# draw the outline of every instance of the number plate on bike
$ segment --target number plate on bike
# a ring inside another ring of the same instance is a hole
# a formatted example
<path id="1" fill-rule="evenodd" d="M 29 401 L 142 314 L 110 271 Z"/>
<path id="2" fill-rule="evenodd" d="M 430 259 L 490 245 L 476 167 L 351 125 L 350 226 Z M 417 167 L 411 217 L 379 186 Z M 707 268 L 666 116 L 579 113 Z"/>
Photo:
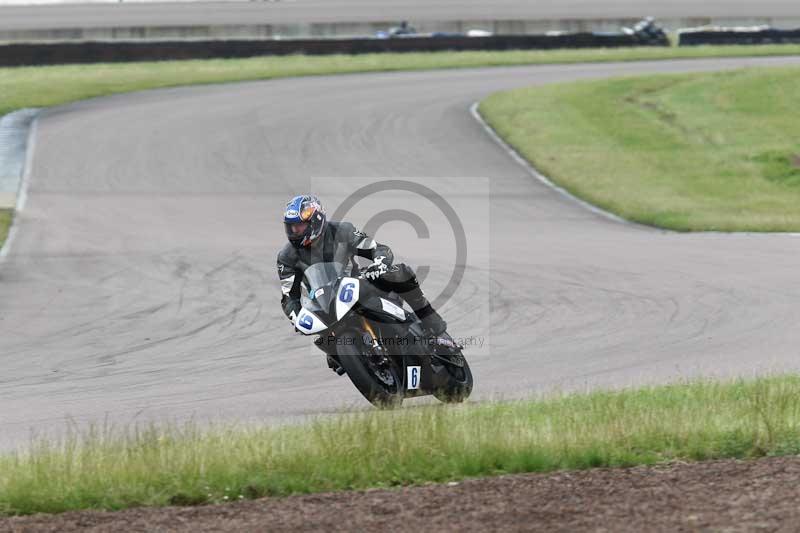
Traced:
<path id="1" fill-rule="evenodd" d="M 407 369 L 407 381 L 406 385 L 408 390 L 417 390 L 420 388 L 421 374 L 421 366 L 408 366 Z"/>

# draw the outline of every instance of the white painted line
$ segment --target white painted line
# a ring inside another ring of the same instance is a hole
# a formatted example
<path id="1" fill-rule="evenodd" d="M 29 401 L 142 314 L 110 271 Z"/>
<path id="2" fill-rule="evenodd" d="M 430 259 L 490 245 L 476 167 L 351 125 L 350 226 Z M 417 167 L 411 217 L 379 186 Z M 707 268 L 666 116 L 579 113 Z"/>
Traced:
<path id="1" fill-rule="evenodd" d="M 28 135 L 26 147 L 26 154 L 22 179 L 18 196 L 18 200 L 16 210 L 19 212 L 23 211 L 27 201 L 27 194 L 33 163 L 33 156 L 35 151 L 36 141 L 36 135 L 38 128 L 38 115 L 32 121 Z"/>
<path id="2" fill-rule="evenodd" d="M 9 230 L 5 241 L 3 245 L 0 249 L 0 265 L 4 262 L 7 256 L 16 235 L 17 231 L 17 224 L 12 221 L 12 225 Z"/>
<path id="3" fill-rule="evenodd" d="M 28 137 L 26 147 L 26 154 L 23 172 L 18 194 L 17 199 L 14 218 L 6 239 L 0 251 L 0 265 L 4 262 L 8 255 L 17 234 L 18 228 L 18 214 L 24 210 L 26 204 L 28 187 L 32 168 L 36 139 L 36 134 L 38 127 L 38 115 L 32 122 L 28 133 Z"/>
<path id="4" fill-rule="evenodd" d="M 680 232 L 641 224 L 627 220 L 604 210 L 577 197 L 554 183 L 538 171 L 512 147 L 501 138 L 497 133 L 483 118 L 478 110 L 480 102 L 474 102 L 470 108 L 470 113 L 494 141 L 507 151 L 510 156 L 519 164 L 525 168 L 532 176 L 548 187 L 591 212 L 617 222 L 635 227 L 661 231 L 662 233 L 679 234 L 688 236 L 697 235 L 751 236 L 761 236 L 768 235 L 777 236 L 800 237 L 800 233 L 784 232 L 728 232 L 714 231 Z"/>
<path id="5" fill-rule="evenodd" d="M 563 188 L 557 185 L 537 170 L 523 157 L 512 147 L 501 138 L 497 133 L 484 119 L 480 114 L 479 109 L 479 102 L 474 102 L 470 108 L 470 112 L 491 138 L 498 144 L 520 165 L 527 170 L 529 174 L 548 187 L 564 197 L 578 204 L 593 213 L 616 222 L 633 226 L 650 229 L 659 229 L 652 227 L 646 226 L 634 223 L 602 209 L 575 196 Z"/>

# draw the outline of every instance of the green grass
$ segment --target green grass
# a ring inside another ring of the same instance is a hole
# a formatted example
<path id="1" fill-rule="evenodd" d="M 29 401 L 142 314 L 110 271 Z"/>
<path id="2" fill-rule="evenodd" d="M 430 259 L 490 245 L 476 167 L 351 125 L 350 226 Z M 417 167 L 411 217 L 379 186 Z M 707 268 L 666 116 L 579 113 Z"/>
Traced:
<path id="1" fill-rule="evenodd" d="M 544 174 L 576 195 L 632 221 L 683 231 L 800 231 L 800 69 L 747 69 L 721 73 L 641 77 L 577 83 L 518 90 L 493 95 L 481 104 L 480 111 L 493 128 Z"/>
<path id="2" fill-rule="evenodd" d="M 0 115 L 25 107 L 46 107 L 92 97 L 153 88 L 325 74 L 515 65 L 690 58 L 795 55 L 800 54 L 800 45 L 770 45 L 766 46 L 723 46 L 566 50 L 541 51 L 465 52 L 311 56 L 268 57 L 234 60 L 202 60 L 8 68 L 0 68 Z"/>
<path id="3" fill-rule="evenodd" d="M 721 383 L 707 381 L 623 391 L 560 396 L 535 401 L 413 408 L 391 412 L 369 411 L 316 420 L 311 424 L 278 428 L 242 427 L 200 429 L 194 426 L 121 431 L 104 430 L 54 443 L 39 442 L 16 454 L 0 455 L 0 513 L 19 514 L 89 508 L 114 509 L 143 505 L 200 504 L 264 496 L 373 487 L 387 487 L 506 473 L 628 466 L 678 460 L 754 457 L 800 453 L 800 375 Z"/>
<path id="4" fill-rule="evenodd" d="M 6 238 L 11 224 L 12 218 L 12 211 L 5 209 L 0 209 L 0 248 L 1 248 Z"/>

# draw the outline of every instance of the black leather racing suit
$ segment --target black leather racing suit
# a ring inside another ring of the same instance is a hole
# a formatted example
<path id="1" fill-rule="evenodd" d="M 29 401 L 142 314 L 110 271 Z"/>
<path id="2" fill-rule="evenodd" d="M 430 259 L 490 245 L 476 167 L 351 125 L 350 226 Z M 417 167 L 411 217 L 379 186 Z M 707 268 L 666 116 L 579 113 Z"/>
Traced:
<path id="1" fill-rule="evenodd" d="M 349 223 L 328 221 L 322 236 L 309 247 L 296 248 L 289 243 L 278 253 L 277 266 L 282 288 L 282 305 L 284 313 L 293 321 L 301 308 L 301 285 L 305 269 L 314 264 L 321 262 L 337 262 L 348 268 L 351 274 L 357 274 L 357 267 L 353 256 L 358 256 L 374 261 L 380 258 L 389 268 L 370 281 L 381 290 L 388 292 L 394 291 L 408 303 L 426 327 L 435 334 L 443 333 L 447 326 L 439 315 L 434 311 L 421 290 L 414 271 L 405 264 L 393 264 L 393 253 L 389 247 L 378 243 Z"/>

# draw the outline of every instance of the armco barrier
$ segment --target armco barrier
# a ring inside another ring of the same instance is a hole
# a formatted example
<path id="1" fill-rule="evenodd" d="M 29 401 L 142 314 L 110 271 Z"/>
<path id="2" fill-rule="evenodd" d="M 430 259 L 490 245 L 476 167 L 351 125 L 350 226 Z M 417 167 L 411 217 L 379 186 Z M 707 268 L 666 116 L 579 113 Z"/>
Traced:
<path id="1" fill-rule="evenodd" d="M 715 30 L 687 31 L 679 32 L 679 46 L 716 45 L 745 45 L 768 44 L 781 44 L 800 43 L 800 29 L 790 30 L 766 29 L 756 30 Z"/>
<path id="2" fill-rule="evenodd" d="M 254 57 L 252 56 L 303 54 L 313 55 L 330 54 L 353 54 L 397 52 L 492 50 L 616 47 L 647 46 L 636 35 L 583 33 L 554 35 L 499 35 L 484 37 L 447 36 L 408 37 L 387 39 L 365 38 L 343 39 L 255 40 L 185 40 L 163 41 L 98 41 L 76 42 L 24 43 L 0 45 L 0 66 L 12 66 L 83 63 Z"/>

